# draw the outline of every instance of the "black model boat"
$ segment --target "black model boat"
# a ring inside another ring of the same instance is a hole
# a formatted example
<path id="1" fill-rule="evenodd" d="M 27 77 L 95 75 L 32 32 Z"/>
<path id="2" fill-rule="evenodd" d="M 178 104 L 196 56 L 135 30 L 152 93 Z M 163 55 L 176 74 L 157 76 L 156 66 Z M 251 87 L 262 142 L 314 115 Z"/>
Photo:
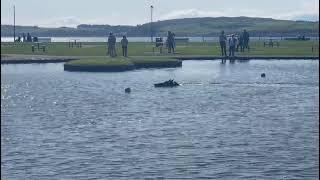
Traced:
<path id="1" fill-rule="evenodd" d="M 179 86 L 179 84 L 173 80 L 170 80 L 166 81 L 162 83 L 159 83 L 153 85 L 156 87 L 174 87 Z"/>

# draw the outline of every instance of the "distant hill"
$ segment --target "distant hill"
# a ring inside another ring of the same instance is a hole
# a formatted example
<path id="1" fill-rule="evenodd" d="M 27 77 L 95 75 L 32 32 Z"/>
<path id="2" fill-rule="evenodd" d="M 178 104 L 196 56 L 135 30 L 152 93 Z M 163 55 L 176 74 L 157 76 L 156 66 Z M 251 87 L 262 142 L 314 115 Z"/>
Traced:
<path id="1" fill-rule="evenodd" d="M 309 36 L 319 36 L 319 22 L 281 20 L 277 20 L 269 18 L 236 17 L 218 17 L 214 18 L 210 17 L 205 17 L 203 18 L 191 18 L 167 20 L 155 22 L 152 23 L 153 31 L 154 36 L 165 36 L 168 30 L 175 32 L 176 36 L 217 36 L 222 29 L 227 33 L 234 33 L 242 31 L 244 29 L 248 30 L 252 36 L 296 36 L 302 34 Z M 82 24 L 77 26 L 77 28 L 64 27 L 54 28 L 49 28 L 33 26 L 16 26 L 16 34 L 20 35 L 23 32 L 27 33 L 28 32 L 32 34 L 32 36 L 47 36 L 51 37 L 72 36 L 106 36 L 109 32 L 113 32 L 118 35 L 126 34 L 129 36 L 150 36 L 150 23 L 134 26 L 122 26 L 100 25 L 94 25 Z M 1 25 L 1 36 L 13 36 L 13 25 Z"/>

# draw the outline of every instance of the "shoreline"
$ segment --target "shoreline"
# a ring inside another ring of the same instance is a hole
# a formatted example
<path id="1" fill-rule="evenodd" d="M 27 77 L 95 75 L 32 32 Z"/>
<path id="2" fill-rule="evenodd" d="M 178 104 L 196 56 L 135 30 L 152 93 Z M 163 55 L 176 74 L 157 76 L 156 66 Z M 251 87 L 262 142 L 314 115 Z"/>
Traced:
<path id="1" fill-rule="evenodd" d="M 1 56 L 1 64 L 20 64 L 41 63 L 55 63 L 68 62 L 73 60 L 77 60 L 83 58 L 83 56 L 79 57 L 73 57 L 45 56 L 35 56 L 25 55 L 30 57 L 23 57 L 24 55 L 15 56 L 5 55 L 5 57 Z M 319 56 L 241 56 L 237 56 L 230 60 L 253 60 L 251 59 L 260 60 L 295 60 L 299 59 L 304 60 L 319 60 Z M 224 59 L 229 60 L 231 59 L 229 57 L 213 56 L 176 56 L 174 57 L 170 57 L 175 59 L 184 61 L 185 60 L 220 60 Z"/>

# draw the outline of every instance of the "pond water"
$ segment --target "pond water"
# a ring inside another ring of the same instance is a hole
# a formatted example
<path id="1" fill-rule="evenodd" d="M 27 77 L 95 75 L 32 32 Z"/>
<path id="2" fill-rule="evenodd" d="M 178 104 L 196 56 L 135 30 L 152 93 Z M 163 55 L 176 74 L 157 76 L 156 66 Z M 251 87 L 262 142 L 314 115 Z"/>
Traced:
<path id="1" fill-rule="evenodd" d="M 117 73 L 64 72 L 62 63 L 55 64 L 1 65 L 1 178 L 6 179 L 154 179 L 319 179 L 319 60 L 252 60 L 245 62 L 239 62 L 222 64 L 218 61 L 184 61 L 181 68 L 153 69 L 146 69 Z M 175 88 L 154 88 L 153 84 L 172 78 L 183 85 Z M 129 95 L 124 92 L 125 87 L 131 87 L 132 91 Z M 260 73 L 266 73 L 266 78 L 261 78 Z"/>

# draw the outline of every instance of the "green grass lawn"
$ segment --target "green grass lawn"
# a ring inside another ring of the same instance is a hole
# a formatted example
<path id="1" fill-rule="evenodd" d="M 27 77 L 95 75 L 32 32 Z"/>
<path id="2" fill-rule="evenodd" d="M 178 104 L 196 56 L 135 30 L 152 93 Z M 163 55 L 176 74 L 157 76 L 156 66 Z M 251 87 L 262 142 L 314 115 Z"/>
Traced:
<path id="1" fill-rule="evenodd" d="M 128 58 L 120 57 L 115 58 L 107 57 L 92 57 L 88 58 L 81 58 L 80 60 L 76 60 L 65 63 L 67 64 L 81 66 L 124 66 L 133 65 L 132 61 Z"/>
<path id="2" fill-rule="evenodd" d="M 106 43 L 82 43 L 82 48 L 69 48 L 67 43 L 47 43 L 47 52 L 44 52 L 36 50 L 34 53 L 30 50 L 33 43 L 5 43 L 1 42 L 1 54 L 14 54 L 43 55 L 66 56 L 106 56 Z M 241 53 L 237 52 L 236 55 L 241 56 L 311 56 L 319 56 L 319 41 L 288 41 L 284 40 L 280 42 L 280 47 L 263 47 L 263 41 L 254 41 L 250 43 L 251 49 L 249 53 L 247 52 Z M 176 50 L 176 54 L 174 55 L 166 53 L 166 49 L 163 49 L 163 54 L 156 53 L 157 56 L 220 56 L 220 48 L 218 43 L 195 43 L 191 42 L 186 44 L 177 44 Z M 129 41 L 128 54 L 130 56 L 155 56 L 152 52 L 154 44 L 148 43 L 130 43 Z M 119 43 L 117 43 L 117 50 L 118 56 L 121 56 L 121 47 Z M 312 46 L 316 47 L 312 52 Z"/>

